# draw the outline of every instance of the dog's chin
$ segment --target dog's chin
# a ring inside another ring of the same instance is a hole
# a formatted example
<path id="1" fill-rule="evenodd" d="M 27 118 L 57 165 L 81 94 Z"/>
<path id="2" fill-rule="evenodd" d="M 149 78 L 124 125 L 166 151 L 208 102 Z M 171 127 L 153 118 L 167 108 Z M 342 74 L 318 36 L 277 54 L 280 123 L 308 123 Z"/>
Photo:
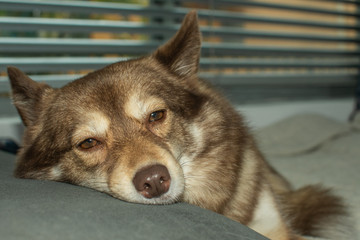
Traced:
<path id="1" fill-rule="evenodd" d="M 178 186 L 177 187 L 173 186 L 173 187 L 169 189 L 169 191 L 165 193 L 160 196 L 151 198 L 147 198 L 140 193 L 135 191 L 131 191 L 127 194 L 124 196 L 114 192 L 109 193 L 114 197 L 128 202 L 141 204 L 156 205 L 166 205 L 175 203 L 181 201 L 183 194 L 184 189 Z"/>
<path id="2" fill-rule="evenodd" d="M 121 200 L 123 200 L 127 202 L 140 204 L 153 205 L 166 205 L 175 203 L 181 200 L 181 195 L 175 195 L 168 193 L 167 193 L 157 197 L 151 198 L 147 198 L 141 195 L 142 194 L 137 194 L 134 196 L 130 198 L 124 198 L 116 194 L 112 194 L 112 196 Z"/>
<path id="3" fill-rule="evenodd" d="M 149 199 L 142 196 L 141 197 L 140 195 L 141 199 L 139 199 L 137 203 L 143 204 L 156 205 L 163 205 L 172 204 L 178 201 L 179 201 L 179 197 L 175 197 L 170 195 L 165 194 L 159 197 Z"/>

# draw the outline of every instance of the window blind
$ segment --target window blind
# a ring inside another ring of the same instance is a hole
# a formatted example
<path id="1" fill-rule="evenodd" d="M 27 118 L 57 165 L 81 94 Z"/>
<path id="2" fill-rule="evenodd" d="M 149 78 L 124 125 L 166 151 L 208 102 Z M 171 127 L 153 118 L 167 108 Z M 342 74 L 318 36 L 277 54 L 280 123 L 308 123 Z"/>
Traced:
<path id="1" fill-rule="evenodd" d="M 9 86 L 6 74 L 6 66 L 13 65 L 23 70 L 36 80 L 46 82 L 55 87 L 59 87 L 93 70 L 114 62 L 149 54 L 176 32 L 184 15 L 191 9 L 197 9 L 203 34 L 202 55 L 200 66 L 200 76 L 207 79 L 220 88 L 233 100 L 237 102 L 321 98 L 348 97 L 354 94 L 359 77 L 360 51 L 359 1 L 346 0 L 337 1 L 333 0 L 218 0 L 166 1 L 162 0 L 94 1 L 68 1 L 0 0 L 0 92 L 9 92 Z"/>

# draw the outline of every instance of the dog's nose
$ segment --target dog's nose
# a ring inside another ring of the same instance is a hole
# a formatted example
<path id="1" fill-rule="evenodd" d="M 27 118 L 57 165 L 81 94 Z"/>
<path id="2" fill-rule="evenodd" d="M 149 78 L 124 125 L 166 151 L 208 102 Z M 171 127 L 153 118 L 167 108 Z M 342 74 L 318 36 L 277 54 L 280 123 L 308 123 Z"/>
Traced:
<path id="1" fill-rule="evenodd" d="M 160 196 L 165 193 L 169 190 L 171 180 L 170 175 L 166 167 L 162 165 L 153 165 L 144 168 L 138 171 L 135 175 L 133 179 L 133 183 L 137 191 L 145 197 L 148 198 L 152 198 Z"/>

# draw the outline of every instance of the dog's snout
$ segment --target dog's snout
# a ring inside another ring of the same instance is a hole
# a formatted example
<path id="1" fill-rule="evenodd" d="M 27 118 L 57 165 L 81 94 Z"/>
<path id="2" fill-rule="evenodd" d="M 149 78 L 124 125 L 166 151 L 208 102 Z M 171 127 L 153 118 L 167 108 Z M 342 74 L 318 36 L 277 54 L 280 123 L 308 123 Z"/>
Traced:
<path id="1" fill-rule="evenodd" d="M 146 167 L 138 171 L 135 175 L 133 179 L 133 183 L 137 191 L 145 197 L 148 198 L 154 198 L 160 196 L 168 191 L 170 186 L 171 180 L 170 174 L 165 166 L 161 165 L 151 165 L 153 166 Z"/>

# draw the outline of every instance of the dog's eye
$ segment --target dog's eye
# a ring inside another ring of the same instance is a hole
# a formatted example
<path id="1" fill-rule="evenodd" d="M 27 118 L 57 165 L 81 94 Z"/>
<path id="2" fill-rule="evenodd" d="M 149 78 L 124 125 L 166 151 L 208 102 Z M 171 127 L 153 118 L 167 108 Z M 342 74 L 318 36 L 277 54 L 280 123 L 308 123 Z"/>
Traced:
<path id="1" fill-rule="evenodd" d="M 165 116 L 166 111 L 164 110 L 157 110 L 159 111 L 152 112 L 149 117 L 149 120 L 147 120 L 151 123 L 157 121 L 158 121 L 164 118 Z"/>
<path id="2" fill-rule="evenodd" d="M 87 150 L 92 148 L 100 144 L 101 144 L 101 142 L 93 138 L 89 138 L 81 142 L 78 146 L 83 150 Z"/>

